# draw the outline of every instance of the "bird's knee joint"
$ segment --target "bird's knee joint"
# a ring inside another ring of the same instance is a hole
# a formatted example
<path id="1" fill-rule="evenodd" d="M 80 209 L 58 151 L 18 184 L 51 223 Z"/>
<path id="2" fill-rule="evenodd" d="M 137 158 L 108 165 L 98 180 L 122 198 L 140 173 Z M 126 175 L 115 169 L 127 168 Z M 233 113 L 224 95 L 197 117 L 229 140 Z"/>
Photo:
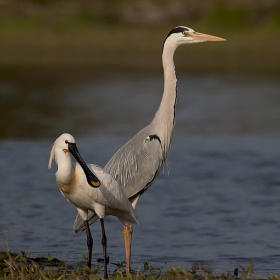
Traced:
<path id="1" fill-rule="evenodd" d="M 131 234 L 133 233 L 133 228 L 134 227 L 130 226 L 128 227 L 127 228 L 127 232 Z"/>
<path id="2" fill-rule="evenodd" d="M 133 227 L 131 226 L 127 226 L 129 227 L 124 226 L 123 232 L 125 233 L 129 233 L 132 234 L 133 232 Z"/>

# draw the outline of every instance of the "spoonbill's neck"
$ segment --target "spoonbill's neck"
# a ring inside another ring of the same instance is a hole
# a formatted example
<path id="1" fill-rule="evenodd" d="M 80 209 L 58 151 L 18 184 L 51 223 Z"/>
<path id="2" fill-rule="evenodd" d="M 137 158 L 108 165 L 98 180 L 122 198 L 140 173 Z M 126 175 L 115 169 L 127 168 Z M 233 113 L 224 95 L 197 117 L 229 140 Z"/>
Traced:
<path id="1" fill-rule="evenodd" d="M 59 153 L 56 153 L 56 161 L 58 168 L 58 170 L 56 174 L 57 181 L 58 181 L 64 184 L 68 184 L 72 181 L 74 174 L 74 170 L 72 165 L 72 161 L 70 153 L 68 152 L 59 151 Z"/>

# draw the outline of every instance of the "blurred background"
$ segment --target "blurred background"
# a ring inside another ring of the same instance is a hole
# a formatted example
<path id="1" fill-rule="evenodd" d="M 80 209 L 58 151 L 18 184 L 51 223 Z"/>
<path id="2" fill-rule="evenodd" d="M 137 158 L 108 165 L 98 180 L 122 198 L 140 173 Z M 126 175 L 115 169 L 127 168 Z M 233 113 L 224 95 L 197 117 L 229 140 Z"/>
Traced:
<path id="1" fill-rule="evenodd" d="M 42 138 L 55 137 L 57 132 L 48 118 L 61 116 L 63 110 L 59 101 L 65 88 L 95 83 L 100 79 L 120 81 L 129 81 L 129 77 L 116 77 L 121 74 L 136 74 L 136 78 L 143 74 L 162 76 L 161 55 L 163 40 L 172 28 L 179 25 L 189 26 L 198 31 L 226 38 L 227 43 L 217 43 L 199 44 L 179 48 L 175 57 L 176 68 L 179 75 L 185 73 L 190 75 L 203 74 L 210 75 L 220 73 L 230 78 L 238 74 L 234 84 L 238 85 L 238 80 L 245 74 L 259 82 L 263 79 L 278 79 L 280 71 L 280 2 L 276 0 L 255 1 L 251 0 L 222 0 L 198 2 L 194 0 L 184 1 L 179 0 L 161 1 L 152 0 L 142 1 L 110 0 L 83 1 L 23 0 L 0 0 L 0 93 L 1 103 L 0 138 Z M 106 122 L 113 112 L 111 110 L 101 115 L 92 113 L 91 117 L 80 121 L 90 123 L 92 127 L 100 125 L 100 121 Z M 266 111 L 263 116 L 270 133 L 279 132 L 278 115 L 268 116 Z M 73 133 L 88 133 L 79 126 L 67 126 Z M 213 129 L 220 133 L 228 132 L 224 124 L 220 129 Z M 101 93 L 94 92 L 90 98 L 103 97 Z M 250 124 L 243 124 L 243 130 L 247 128 L 250 133 Z M 196 133 L 205 133 L 205 128 L 200 128 Z M 191 124 L 184 129 L 192 133 Z M 270 98 L 280 100 L 276 95 Z M 111 104 L 109 100 L 105 100 L 106 105 Z M 214 123 L 207 123 L 208 128 Z M 276 100 L 272 100 L 273 106 Z"/>
<path id="2" fill-rule="evenodd" d="M 188 26 L 199 32 L 226 38 L 227 42 L 212 42 L 182 46 L 176 51 L 175 62 L 178 79 L 178 98 L 175 130 L 170 157 L 171 162 L 150 190 L 140 200 L 137 209 L 141 226 L 134 229 L 133 268 L 137 269 L 145 260 L 159 266 L 166 264 L 188 268 L 194 264 L 205 265 L 224 273 L 240 264 L 245 266 L 253 262 L 259 274 L 279 273 L 280 231 L 280 187 L 280 151 L 279 147 L 280 121 L 280 0 L 214 0 L 210 1 L 180 0 L 0 0 L 0 172 L 2 193 L 0 197 L 0 250 L 8 246 L 13 250 L 29 250 L 37 256 L 50 253 L 63 260 L 84 261 L 80 252 L 86 252 L 85 234 L 74 234 L 71 227 L 77 210 L 71 205 L 67 204 L 57 189 L 54 176 L 55 166 L 48 172 L 47 167 L 52 142 L 65 131 L 74 135 L 81 153 L 86 160 L 103 166 L 120 147 L 137 132 L 151 121 L 160 102 L 163 89 L 163 78 L 161 56 L 163 42 L 170 30 L 179 25 Z M 124 261 L 121 226 L 113 219 L 106 219 L 109 252 L 112 262 Z M 101 257 L 101 247 L 98 240 L 93 250 L 97 257 Z M 99 224 L 94 227 L 95 239 L 100 240 Z"/>
<path id="3" fill-rule="evenodd" d="M 179 25 L 189 26 L 198 31 L 226 38 L 227 43 L 217 43 L 199 44 L 179 48 L 175 57 L 176 68 L 179 75 L 185 73 L 191 75 L 202 74 L 211 75 L 221 73 L 229 78 L 239 74 L 234 83 L 238 87 L 238 79 L 249 75 L 258 82 L 262 79 L 278 79 L 280 71 L 280 2 L 276 0 L 255 1 L 251 0 L 206 1 L 200 2 L 193 0 L 186 1 L 178 0 L 163 1 L 149 0 L 145 1 L 105 0 L 60 1 L 46 0 L 0 0 L 0 93 L 1 103 L 0 138 L 12 138 L 55 137 L 57 134 L 48 118 L 60 116 L 62 108 L 59 99 L 63 97 L 62 88 L 96 83 L 99 79 L 121 81 L 129 81 L 129 77 L 116 77 L 121 74 L 136 74 L 136 78 L 143 74 L 162 76 L 161 55 L 163 40 L 172 28 Z M 100 125 L 100 121 L 106 122 L 113 112 L 111 110 L 101 115 L 92 113 L 91 117 L 83 120 L 93 127 Z M 263 120 L 268 127 L 269 132 L 279 132 L 278 115 L 269 116 L 267 110 Z M 74 133 L 87 133 L 79 126 L 67 126 Z M 243 124 L 243 129 L 250 131 L 250 125 L 254 126 L 253 131 L 258 130 L 254 124 Z M 213 129 L 220 133 L 228 132 L 224 124 L 220 129 Z M 90 96 L 102 98 L 102 94 L 96 92 Z M 207 123 L 207 131 L 213 131 L 209 127 L 214 123 Z M 191 124 L 184 129 L 192 133 Z M 205 133 L 205 128 L 200 128 L 197 133 Z M 111 104 L 109 100 L 105 100 L 106 105 Z M 270 100 L 273 106 L 276 100 Z M 224 121 L 229 121 L 230 114 Z M 279 99 L 274 94 L 273 99 Z M 258 100 L 265 103 L 267 100 Z M 265 105 L 259 105 L 265 109 Z M 257 108 L 258 112 L 263 108 Z M 263 126 L 260 130 L 266 130 Z M 17 125 L 20 120 L 21 126 Z"/>

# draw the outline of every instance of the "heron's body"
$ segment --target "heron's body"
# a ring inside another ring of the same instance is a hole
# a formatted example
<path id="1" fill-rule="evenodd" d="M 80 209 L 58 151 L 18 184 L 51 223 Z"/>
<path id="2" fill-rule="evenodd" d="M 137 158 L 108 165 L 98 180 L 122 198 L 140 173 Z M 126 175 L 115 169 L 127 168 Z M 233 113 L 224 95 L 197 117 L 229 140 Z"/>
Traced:
<path id="1" fill-rule="evenodd" d="M 63 134 L 55 141 L 50 156 L 49 167 L 50 169 L 52 161 L 54 157 L 58 167 L 56 174 L 56 181 L 61 192 L 67 201 L 75 205 L 82 220 L 85 227 L 87 226 L 88 220 L 88 215 L 89 211 L 96 214 L 102 221 L 105 216 L 105 208 L 110 206 L 110 215 L 117 216 L 124 226 L 129 226 L 138 222 L 135 211 L 122 189 L 114 178 L 100 167 L 93 164 L 87 165 L 83 162 L 76 163 L 72 161 L 69 151 L 75 156 L 76 151 L 73 152 L 68 145 L 75 144 L 74 138 L 69 134 Z M 100 181 L 97 183 L 98 188 L 93 187 L 88 183 L 87 172 L 93 174 L 93 178 L 97 178 Z M 78 153 L 77 161 L 81 158 Z M 87 265 L 90 266 L 90 261 Z"/>
<path id="2" fill-rule="evenodd" d="M 224 39 L 217 37 L 196 32 L 188 27 L 180 26 L 171 30 L 166 39 L 163 46 L 162 60 L 164 75 L 164 91 L 160 105 L 151 123 L 140 131 L 114 154 L 104 168 L 108 172 L 117 180 L 134 207 L 135 207 L 140 196 L 151 186 L 155 179 L 162 169 L 167 159 L 173 133 L 175 122 L 175 113 L 177 97 L 177 80 L 173 58 L 175 50 L 179 45 L 209 41 L 224 41 Z M 83 225 L 79 216 L 77 216 L 74 225 L 76 231 L 83 229 Z M 130 249 L 127 249 L 127 271 L 130 271 Z M 95 222 L 98 218 L 94 213 L 90 213 L 89 223 Z M 130 246 L 129 240 L 125 247 Z"/>

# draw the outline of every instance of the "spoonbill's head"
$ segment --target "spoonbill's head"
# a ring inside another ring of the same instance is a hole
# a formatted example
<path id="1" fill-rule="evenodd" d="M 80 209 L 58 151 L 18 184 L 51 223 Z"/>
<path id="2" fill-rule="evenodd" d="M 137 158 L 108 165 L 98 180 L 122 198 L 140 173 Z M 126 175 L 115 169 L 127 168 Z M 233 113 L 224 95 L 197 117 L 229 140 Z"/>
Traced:
<path id="1" fill-rule="evenodd" d="M 165 40 L 164 45 L 166 44 L 170 44 L 170 43 L 176 46 L 177 48 L 179 45 L 186 44 L 197 43 L 209 41 L 226 41 L 226 39 L 210 35 L 197 32 L 192 29 L 188 27 L 182 26 L 178 26 L 170 31 Z"/>
<path id="2" fill-rule="evenodd" d="M 57 138 L 53 145 L 50 156 L 49 165 L 49 169 L 51 168 L 52 160 L 56 158 L 57 165 L 58 163 L 57 159 L 64 153 L 65 154 L 70 153 L 75 158 L 82 168 L 86 176 L 88 184 L 93 187 L 96 188 L 100 186 L 100 182 L 99 180 L 93 173 L 89 168 L 85 162 L 80 154 L 76 145 L 74 137 L 71 134 L 65 133 L 63 134 Z"/>

